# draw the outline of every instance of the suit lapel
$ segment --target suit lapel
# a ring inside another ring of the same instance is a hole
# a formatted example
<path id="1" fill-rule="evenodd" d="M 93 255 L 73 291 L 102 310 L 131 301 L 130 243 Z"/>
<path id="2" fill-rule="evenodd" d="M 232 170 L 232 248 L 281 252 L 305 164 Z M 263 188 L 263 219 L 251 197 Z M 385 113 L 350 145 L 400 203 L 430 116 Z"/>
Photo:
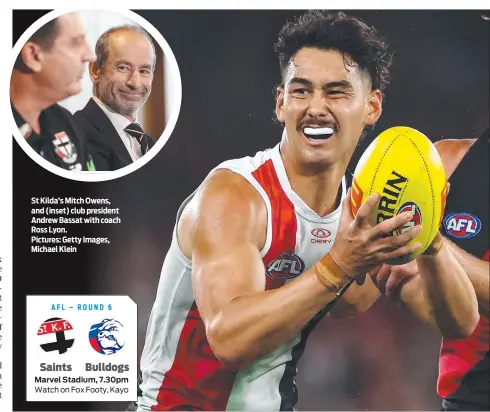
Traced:
<path id="1" fill-rule="evenodd" d="M 91 98 L 85 107 L 82 111 L 95 128 L 99 131 L 102 137 L 118 154 L 122 158 L 129 164 L 133 163 L 133 162 L 129 153 L 112 123 L 106 115 L 93 99 Z"/>
<path id="2" fill-rule="evenodd" d="M 148 150 L 149 150 L 153 147 L 155 143 L 152 138 L 148 135 L 145 134 L 145 138 L 148 144 Z"/>

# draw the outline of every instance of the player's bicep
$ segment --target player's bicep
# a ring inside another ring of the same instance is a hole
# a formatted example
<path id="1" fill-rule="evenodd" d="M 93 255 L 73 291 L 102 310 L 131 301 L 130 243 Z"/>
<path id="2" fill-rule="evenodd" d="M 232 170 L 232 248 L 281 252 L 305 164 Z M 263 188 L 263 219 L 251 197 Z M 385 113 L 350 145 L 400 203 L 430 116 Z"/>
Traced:
<path id="1" fill-rule="evenodd" d="M 265 289 L 264 267 L 257 250 L 253 245 L 243 243 L 227 249 L 220 253 L 220 256 L 201 255 L 198 253 L 194 254 L 192 280 L 195 299 L 205 324 L 212 321 L 231 301 L 237 297 L 262 291 Z"/>
<path id="2" fill-rule="evenodd" d="M 265 290 L 265 271 L 260 254 L 260 227 L 265 228 L 264 214 L 257 210 L 257 193 L 248 183 L 239 181 L 237 187 L 229 184 L 223 187 L 219 182 L 206 189 L 201 195 L 192 238 L 192 280 L 194 295 L 203 321 L 207 324 L 217 317 L 228 303 L 237 297 Z"/>

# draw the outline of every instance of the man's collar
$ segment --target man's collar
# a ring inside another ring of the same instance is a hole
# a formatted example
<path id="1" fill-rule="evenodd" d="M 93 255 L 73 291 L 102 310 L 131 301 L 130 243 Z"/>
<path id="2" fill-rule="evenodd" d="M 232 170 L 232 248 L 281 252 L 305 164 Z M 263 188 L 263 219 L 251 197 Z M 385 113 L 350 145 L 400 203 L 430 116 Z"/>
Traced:
<path id="1" fill-rule="evenodd" d="M 127 126 L 133 122 L 124 116 L 116 112 L 111 108 L 94 95 L 93 99 L 102 110 L 108 117 L 111 122 L 117 130 L 124 130 Z M 137 122 L 137 115 L 135 122 Z"/>

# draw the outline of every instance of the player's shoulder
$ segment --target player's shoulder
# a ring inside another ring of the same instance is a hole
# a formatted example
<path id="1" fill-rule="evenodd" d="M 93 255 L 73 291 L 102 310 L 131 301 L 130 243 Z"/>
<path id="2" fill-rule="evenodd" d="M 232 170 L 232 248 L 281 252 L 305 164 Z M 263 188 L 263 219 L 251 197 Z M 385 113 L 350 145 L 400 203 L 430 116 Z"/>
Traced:
<path id="1" fill-rule="evenodd" d="M 463 139 L 445 139 L 435 142 L 435 145 L 440 154 L 448 155 L 452 152 L 462 152 L 466 153 L 472 145 L 476 142 L 477 138 L 467 138 Z"/>
<path id="2" fill-rule="evenodd" d="M 442 161 L 443 162 L 447 177 L 451 176 L 466 154 L 471 147 L 476 141 L 476 138 L 466 138 L 464 139 L 446 139 L 435 142 L 435 146 L 437 149 Z"/>
<path id="3" fill-rule="evenodd" d="M 257 152 L 255 155 L 225 161 L 212 170 L 199 188 L 197 195 L 206 199 L 213 203 L 218 199 L 225 199 L 230 202 L 239 210 L 264 204 L 262 196 L 259 192 L 259 185 L 253 175 L 259 169 L 266 163 L 271 160 L 273 148 Z"/>
<path id="4" fill-rule="evenodd" d="M 278 150 L 277 146 L 276 148 L 259 151 L 252 156 L 248 156 L 227 160 L 223 162 L 214 169 L 213 169 L 211 173 L 218 169 L 228 169 L 233 171 L 239 174 L 246 175 L 250 174 L 254 172 L 266 163 L 272 158 L 272 153 L 274 150 Z"/>
<path id="5" fill-rule="evenodd" d="M 212 172 L 205 180 L 197 192 L 196 195 L 204 207 L 209 206 L 214 207 L 218 204 L 223 203 L 223 210 L 231 209 L 237 212 L 242 211 L 251 211 L 263 203 L 260 195 L 250 182 L 241 174 L 229 169 L 217 169 Z"/>
<path id="6" fill-rule="evenodd" d="M 193 245 L 202 244 L 203 239 L 214 239 L 213 242 L 220 242 L 216 239 L 227 239 L 226 242 L 231 243 L 246 241 L 257 245 L 258 249 L 262 248 L 265 241 L 265 229 L 267 221 L 267 211 L 264 203 L 254 187 L 241 175 L 226 169 L 218 169 L 209 175 L 198 189 L 190 201 L 185 207 L 178 221 L 178 237 L 182 252 L 189 258 L 192 254 Z"/>

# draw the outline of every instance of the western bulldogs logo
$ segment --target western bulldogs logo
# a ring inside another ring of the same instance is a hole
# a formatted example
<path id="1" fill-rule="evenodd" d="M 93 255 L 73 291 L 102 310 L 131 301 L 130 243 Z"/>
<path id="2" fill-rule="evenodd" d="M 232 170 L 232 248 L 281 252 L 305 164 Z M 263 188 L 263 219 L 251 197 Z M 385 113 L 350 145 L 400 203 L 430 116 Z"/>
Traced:
<path id="1" fill-rule="evenodd" d="M 454 213 L 445 217 L 443 223 L 447 234 L 453 237 L 458 238 L 470 238 L 476 236 L 480 232 L 481 228 L 481 222 L 479 218 L 471 214 L 467 213 Z"/>
<path id="2" fill-rule="evenodd" d="M 266 271 L 267 275 L 273 278 L 290 279 L 296 277 L 302 273 L 305 267 L 304 263 L 300 257 L 292 253 L 283 252 L 279 257 L 274 260 L 267 266 Z"/>
<path id="3" fill-rule="evenodd" d="M 113 354 L 122 349 L 125 343 L 123 325 L 118 321 L 114 319 L 104 319 L 102 322 L 92 325 L 89 332 L 89 341 L 93 349 L 98 352 L 105 355 Z"/>
<path id="4" fill-rule="evenodd" d="M 75 145 L 71 141 L 69 137 L 65 131 L 54 134 L 55 138 L 52 142 L 55 148 L 55 153 L 66 163 L 70 164 L 75 162 L 77 158 L 77 153 Z"/>
<path id="5" fill-rule="evenodd" d="M 412 202 L 406 202 L 399 209 L 397 215 L 406 212 L 412 212 L 413 216 L 411 220 L 403 226 L 394 231 L 399 235 L 406 232 L 411 229 L 416 225 L 422 225 L 422 215 L 420 209 L 416 203 Z"/>

